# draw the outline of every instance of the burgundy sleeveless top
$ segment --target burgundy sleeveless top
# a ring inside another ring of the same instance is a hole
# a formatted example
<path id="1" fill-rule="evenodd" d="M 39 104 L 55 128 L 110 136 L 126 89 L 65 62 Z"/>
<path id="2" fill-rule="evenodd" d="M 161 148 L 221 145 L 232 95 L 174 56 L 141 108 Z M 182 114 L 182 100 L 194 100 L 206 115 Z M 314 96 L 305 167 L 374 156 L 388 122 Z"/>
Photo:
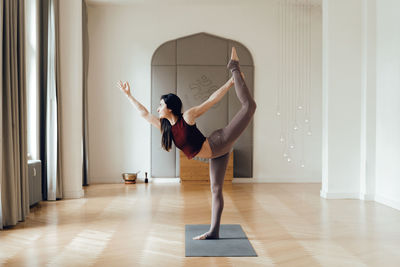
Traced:
<path id="1" fill-rule="evenodd" d="M 196 124 L 192 125 L 187 124 L 184 119 L 182 115 L 178 119 L 176 123 L 171 127 L 172 134 L 172 138 L 176 146 L 177 147 L 182 150 L 187 157 L 189 159 L 193 158 L 201 149 L 202 145 L 206 139 L 206 138 L 200 131 L 197 127 Z"/>

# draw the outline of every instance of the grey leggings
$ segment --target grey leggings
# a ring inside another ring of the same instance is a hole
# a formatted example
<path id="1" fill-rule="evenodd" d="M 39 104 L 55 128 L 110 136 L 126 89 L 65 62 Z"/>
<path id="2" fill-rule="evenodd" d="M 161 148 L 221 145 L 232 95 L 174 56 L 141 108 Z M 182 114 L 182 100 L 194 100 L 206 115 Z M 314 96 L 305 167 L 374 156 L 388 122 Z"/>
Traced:
<path id="1" fill-rule="evenodd" d="M 228 65 L 228 67 L 232 73 L 235 83 L 235 90 L 238 98 L 242 106 L 241 108 L 228 125 L 211 133 L 208 139 L 212 152 L 212 156 L 209 161 L 210 167 L 210 183 L 212 194 L 212 213 L 211 226 L 209 230 L 206 234 L 207 239 L 219 238 L 220 221 L 224 203 L 222 190 L 226 169 L 233 146 L 235 142 L 246 128 L 250 122 L 256 109 L 256 104 L 249 91 L 241 74 L 238 62 L 231 60 Z"/>

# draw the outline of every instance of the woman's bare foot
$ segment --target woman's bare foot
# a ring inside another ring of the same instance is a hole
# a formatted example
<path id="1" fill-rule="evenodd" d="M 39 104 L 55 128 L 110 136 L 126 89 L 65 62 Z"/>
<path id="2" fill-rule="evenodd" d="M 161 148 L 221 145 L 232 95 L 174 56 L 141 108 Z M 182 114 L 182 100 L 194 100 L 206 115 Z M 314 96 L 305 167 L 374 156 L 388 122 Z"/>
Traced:
<path id="1" fill-rule="evenodd" d="M 212 237 L 207 234 L 209 233 L 204 233 L 204 234 L 194 237 L 193 236 L 193 240 L 198 240 L 213 239 L 219 239 L 219 237 Z"/>
<path id="2" fill-rule="evenodd" d="M 239 61 L 239 59 L 237 55 L 235 47 L 232 47 L 231 56 L 231 60 Z"/>
<path id="3" fill-rule="evenodd" d="M 193 240 L 205 240 L 207 237 L 207 233 L 204 233 L 204 234 L 194 237 L 193 236 Z"/>
<path id="4" fill-rule="evenodd" d="M 232 47 L 231 58 L 229 62 L 228 63 L 227 67 L 233 74 L 233 71 L 238 70 L 240 73 L 239 60 L 239 59 L 237 55 L 235 47 Z"/>

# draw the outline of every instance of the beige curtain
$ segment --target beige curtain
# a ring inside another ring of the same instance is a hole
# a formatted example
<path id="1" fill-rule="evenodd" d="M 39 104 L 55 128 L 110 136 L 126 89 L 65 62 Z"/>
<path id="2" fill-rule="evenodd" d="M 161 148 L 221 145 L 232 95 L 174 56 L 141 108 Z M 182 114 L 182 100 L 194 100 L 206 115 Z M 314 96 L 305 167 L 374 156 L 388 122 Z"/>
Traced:
<path id="1" fill-rule="evenodd" d="M 89 130 L 88 123 L 88 78 L 89 56 L 89 45 L 88 22 L 87 5 L 86 0 L 82 0 L 82 29 L 83 51 L 83 111 L 83 176 L 83 180 L 82 185 L 86 186 L 90 184 L 89 177 L 89 150 L 88 145 L 89 141 L 88 139 L 89 135 L 88 128 Z"/>
<path id="2" fill-rule="evenodd" d="M 53 49 L 54 53 L 54 83 L 56 91 L 57 111 L 57 175 L 55 179 L 57 180 L 56 197 L 57 199 L 61 199 L 63 196 L 63 191 L 62 187 L 63 181 L 62 176 L 61 153 L 62 149 L 61 147 L 62 141 L 61 143 L 62 138 L 61 123 L 61 89 L 60 84 L 61 86 L 60 77 L 60 43 L 59 38 L 60 34 L 59 25 L 60 11 L 59 4 L 60 0 L 51 0 L 53 5 L 54 16 L 53 21 L 54 19 L 54 32 L 52 33 L 54 36 L 54 45 Z"/>
<path id="3" fill-rule="evenodd" d="M 41 0 L 39 3 L 40 32 L 39 30 L 40 46 L 40 65 L 39 69 L 40 85 L 40 130 L 41 134 L 40 147 L 40 158 L 42 162 L 42 196 L 43 200 L 54 200 L 63 198 L 62 190 L 61 137 L 61 101 L 60 78 L 59 55 L 59 0 Z"/>
<path id="4" fill-rule="evenodd" d="M 49 0 L 48 17 L 47 46 L 47 77 L 46 100 L 46 163 L 45 165 L 47 169 L 47 200 L 54 200 L 62 198 L 61 153 L 61 140 L 60 136 L 61 132 L 61 114 L 59 66 L 59 46 L 58 35 L 59 31 L 58 26 L 58 0 Z"/>
<path id="5" fill-rule="evenodd" d="M 2 12 L 2 88 L 1 92 L 2 96 L 2 101 L 1 106 L 2 112 L 2 152 L 1 193 L 1 214 L 2 220 L 0 224 L 0 228 L 17 224 L 18 221 L 23 221 L 29 212 L 29 189 L 27 173 L 27 129 L 26 93 L 25 58 L 25 43 L 24 4 L 24 0 L 1 0 Z"/>
<path id="6" fill-rule="evenodd" d="M 57 199 L 63 198 L 63 190 L 62 186 L 63 182 L 62 171 L 62 150 L 61 146 L 62 142 L 61 127 L 62 124 L 61 119 L 62 118 L 61 113 L 62 108 L 61 107 L 61 103 L 62 95 L 61 97 L 60 76 L 60 61 L 59 38 L 59 0 L 52 0 L 54 8 L 54 21 L 55 29 L 54 34 L 55 42 L 54 46 L 55 62 L 54 60 L 55 68 L 55 80 L 57 99 L 58 106 L 57 113 L 58 120 L 57 121 L 57 133 L 58 131 L 57 139 L 57 166 L 58 164 L 57 173 L 57 188 L 56 193 Z"/>
<path id="7" fill-rule="evenodd" d="M 4 228 L 3 227 L 2 204 L 2 180 L 3 160 L 3 145 L 2 147 L 3 141 L 2 133 L 3 131 L 2 108 L 2 99 L 3 90 L 1 90 L 0 95 L 0 229 Z M 4 2 L 0 1 L 0 22 L 1 36 L 3 36 L 3 3 Z M 0 84 L 2 84 L 2 64 L 0 64 Z M 2 46 L 3 40 L 4 39 L 0 38 L 0 51 L 2 51 Z M 2 53 L 0 53 L 0 62 L 2 62 Z"/>

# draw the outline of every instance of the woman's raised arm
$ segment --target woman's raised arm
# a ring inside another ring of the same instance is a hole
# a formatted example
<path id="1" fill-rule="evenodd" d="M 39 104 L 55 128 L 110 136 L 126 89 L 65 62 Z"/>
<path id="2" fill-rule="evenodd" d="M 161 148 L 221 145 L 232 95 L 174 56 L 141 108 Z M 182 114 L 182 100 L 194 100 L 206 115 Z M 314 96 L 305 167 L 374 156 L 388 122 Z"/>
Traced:
<path id="1" fill-rule="evenodd" d="M 122 81 L 118 81 L 117 85 L 125 94 L 130 100 L 137 110 L 142 117 L 154 126 L 160 130 L 161 128 L 161 124 L 158 118 L 150 113 L 143 105 L 132 96 L 130 90 L 130 86 L 128 82 L 122 83 Z"/>
<path id="2" fill-rule="evenodd" d="M 234 82 L 233 78 L 230 78 L 227 82 L 216 91 L 205 101 L 201 104 L 197 106 L 191 108 L 186 111 L 185 110 L 184 116 L 187 122 L 194 123 L 195 119 L 203 114 L 207 111 L 214 105 L 220 101 L 230 88 L 233 84 Z"/>

